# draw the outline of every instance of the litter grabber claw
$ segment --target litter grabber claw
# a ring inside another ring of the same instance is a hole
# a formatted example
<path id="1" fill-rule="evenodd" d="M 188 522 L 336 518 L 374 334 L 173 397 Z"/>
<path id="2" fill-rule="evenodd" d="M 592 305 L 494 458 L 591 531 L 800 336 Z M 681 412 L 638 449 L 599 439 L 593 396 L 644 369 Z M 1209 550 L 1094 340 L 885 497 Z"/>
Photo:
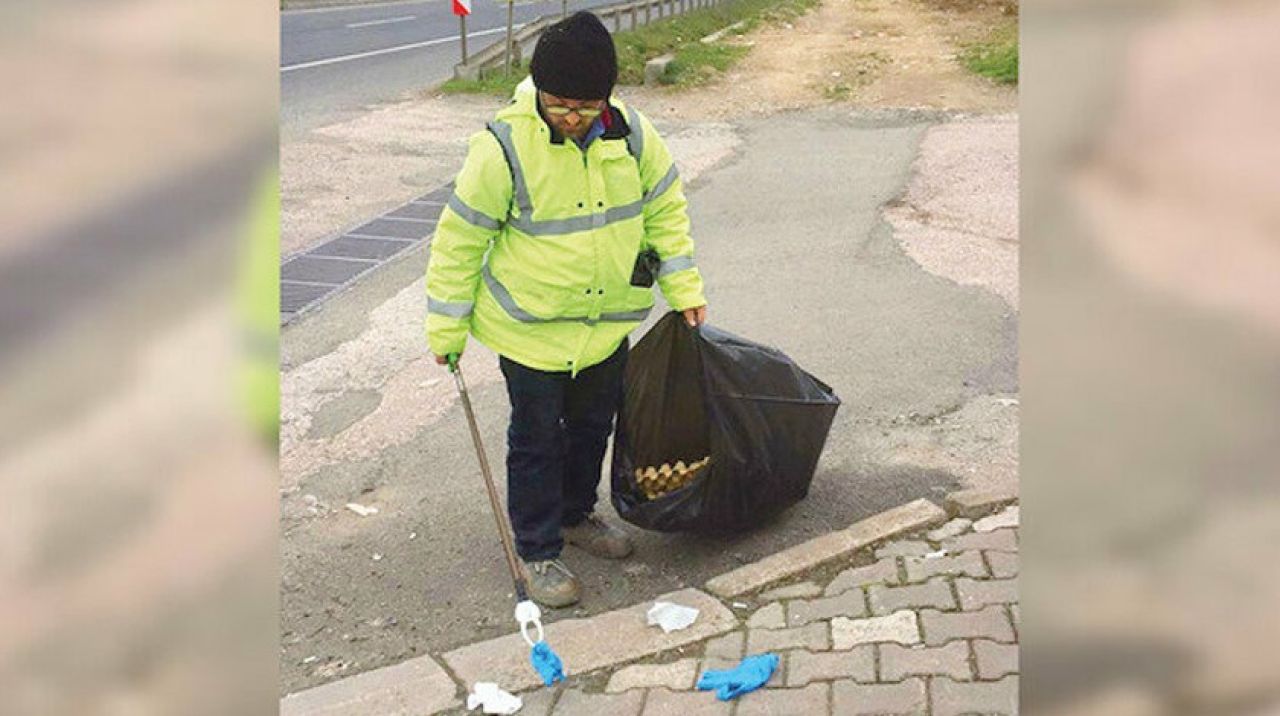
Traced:
<path id="1" fill-rule="evenodd" d="M 519 600 L 516 606 L 515 617 L 519 623 L 524 640 L 531 646 L 530 663 L 539 674 L 545 686 L 549 686 L 565 678 L 562 660 L 545 641 L 540 609 L 537 604 L 528 598 L 523 591 L 524 583 L 517 585 Z M 536 631 L 537 639 L 532 638 L 530 634 L 531 627 Z"/>
<path id="2" fill-rule="evenodd" d="M 515 614 L 523 638 L 531 647 L 530 662 L 547 687 L 564 678 L 563 662 L 545 641 L 540 609 L 528 596 L 527 582 L 518 562 L 511 528 L 496 489 L 459 363 L 457 352 L 447 355 L 448 368 L 454 377 L 480 465 L 492 511 L 494 515 L 507 564 L 514 583 L 517 602 Z M 530 632 L 531 627 L 536 633 L 537 639 L 533 639 Z"/>
<path id="3" fill-rule="evenodd" d="M 544 640 L 544 633 L 541 621 L 541 611 L 535 602 L 526 599 L 517 603 L 515 610 L 515 618 L 519 622 L 523 638 L 532 648 L 536 643 Z M 529 629 L 530 625 L 536 628 L 537 640 L 530 638 Z"/>

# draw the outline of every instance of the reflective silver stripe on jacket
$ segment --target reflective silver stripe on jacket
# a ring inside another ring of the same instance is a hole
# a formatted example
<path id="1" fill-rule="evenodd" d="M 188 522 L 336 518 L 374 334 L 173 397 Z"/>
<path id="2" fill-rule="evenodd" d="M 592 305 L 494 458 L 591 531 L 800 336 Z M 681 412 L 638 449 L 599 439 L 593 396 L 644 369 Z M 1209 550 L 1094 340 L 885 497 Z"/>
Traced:
<path id="1" fill-rule="evenodd" d="M 694 268 L 695 264 L 692 256 L 685 255 L 670 258 L 661 262 L 658 277 L 661 278 L 673 273 L 684 270 Z"/>
<path id="2" fill-rule="evenodd" d="M 668 190 L 678 178 L 678 171 L 676 166 L 673 162 L 666 173 L 652 189 L 644 195 L 643 200 L 646 203 L 650 202 Z"/>
<path id="3" fill-rule="evenodd" d="M 558 235 L 590 230 L 600 228 L 609 224 L 639 216 L 643 211 L 644 199 L 624 205 L 610 208 L 603 212 L 566 218 L 535 221 L 528 219 L 525 215 L 510 218 L 510 225 L 529 235 Z"/>
<path id="4" fill-rule="evenodd" d="M 570 317 L 540 318 L 532 315 L 519 306 L 506 288 L 496 278 L 492 273 L 487 262 L 482 268 L 482 277 L 494 298 L 509 316 L 523 323 L 579 322 L 592 325 L 598 322 L 627 322 L 644 321 L 652 307 L 624 312 L 603 313 L 595 320 L 585 317 Z"/>
<path id="5" fill-rule="evenodd" d="M 599 320 L 609 322 L 621 322 L 644 321 L 652 309 L 652 306 L 647 308 L 624 312 L 620 312 L 602 313 Z"/>
<path id="6" fill-rule="evenodd" d="M 512 136 L 512 128 L 507 122 L 495 120 L 487 123 L 487 127 L 499 142 L 512 175 L 514 196 L 517 204 L 523 216 L 531 216 L 533 209 L 528 189 Z"/>
<path id="7" fill-rule="evenodd" d="M 490 230 L 498 230 L 502 223 L 467 205 L 455 192 L 447 202 L 447 206 L 467 222 L 478 227 Z"/>
<path id="8" fill-rule="evenodd" d="M 638 112 L 632 107 L 628 107 L 627 115 L 630 131 L 626 137 L 626 140 L 629 152 L 639 164 L 643 155 L 644 140 L 642 126 Z"/>
<path id="9" fill-rule="evenodd" d="M 452 302 L 440 301 L 428 296 L 428 312 L 446 316 L 455 319 L 464 319 L 472 313 L 474 306 L 474 302 Z"/>

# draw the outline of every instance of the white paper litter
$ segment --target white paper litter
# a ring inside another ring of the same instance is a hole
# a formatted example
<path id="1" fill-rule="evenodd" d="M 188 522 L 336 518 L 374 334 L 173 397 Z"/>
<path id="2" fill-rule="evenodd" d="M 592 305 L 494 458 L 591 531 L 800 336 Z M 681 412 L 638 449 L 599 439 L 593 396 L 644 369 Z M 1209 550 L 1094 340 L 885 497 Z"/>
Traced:
<path id="1" fill-rule="evenodd" d="M 948 555 L 945 549 L 927 553 L 922 557 L 925 559 L 934 559 L 942 557 Z"/>
<path id="2" fill-rule="evenodd" d="M 361 505 L 357 503 L 346 503 L 346 508 L 363 517 L 367 517 L 378 513 L 379 512 L 378 508 Z"/>
<path id="3" fill-rule="evenodd" d="M 467 696 L 467 710 L 473 710 L 479 706 L 483 707 L 483 714 L 500 714 L 505 715 L 514 714 L 522 708 L 522 700 L 498 687 L 496 683 L 478 682 L 474 685 L 474 691 Z"/>
<path id="4" fill-rule="evenodd" d="M 698 609 L 667 602 L 655 602 L 647 614 L 647 621 L 650 626 L 655 625 L 661 626 L 665 634 L 686 628 L 695 622 L 699 614 Z"/>

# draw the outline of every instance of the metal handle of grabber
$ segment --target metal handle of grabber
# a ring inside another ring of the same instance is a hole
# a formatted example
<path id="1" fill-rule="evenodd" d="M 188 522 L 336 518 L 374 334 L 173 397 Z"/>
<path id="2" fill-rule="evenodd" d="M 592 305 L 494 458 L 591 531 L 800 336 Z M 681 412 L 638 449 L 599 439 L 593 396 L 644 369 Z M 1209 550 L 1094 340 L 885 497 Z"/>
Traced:
<path id="1" fill-rule="evenodd" d="M 527 583 L 518 563 L 511 528 L 499 498 L 460 366 L 458 360 L 459 356 L 455 353 L 447 356 L 449 370 L 453 375 L 470 431 L 480 465 L 492 511 L 494 515 L 503 549 L 514 584 L 518 603 L 516 607 L 515 616 L 520 625 L 522 637 L 532 646 L 536 643 L 530 636 L 528 629 L 532 624 L 536 629 L 538 642 L 544 639 L 540 610 L 527 594 Z"/>

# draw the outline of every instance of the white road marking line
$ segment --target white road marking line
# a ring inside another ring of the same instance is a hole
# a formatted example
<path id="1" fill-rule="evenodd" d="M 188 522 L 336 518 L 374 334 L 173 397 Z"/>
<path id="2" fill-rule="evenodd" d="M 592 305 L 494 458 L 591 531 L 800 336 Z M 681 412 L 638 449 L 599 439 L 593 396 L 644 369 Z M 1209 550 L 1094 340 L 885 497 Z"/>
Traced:
<path id="1" fill-rule="evenodd" d="M 453 42 L 458 42 L 459 38 L 455 36 L 430 40 L 377 50 L 358 53 L 290 65 L 280 68 L 282 73 L 344 62 L 410 50 L 435 45 Z M 505 26 L 481 31 L 468 33 L 468 38 L 498 33 L 505 32 Z M 514 29 L 519 29 L 523 25 L 515 25 Z"/>
<path id="2" fill-rule="evenodd" d="M 397 23 L 417 19 L 416 15 L 405 16 L 346 24 L 346 27 L 350 29 Z"/>
<path id="3" fill-rule="evenodd" d="M 413 4 L 428 4 L 418 0 L 397 0 L 390 2 L 375 2 L 356 4 L 345 4 L 328 7 L 284 10 L 279 11 L 281 15 L 298 15 L 340 12 L 349 12 L 400 5 Z"/>

